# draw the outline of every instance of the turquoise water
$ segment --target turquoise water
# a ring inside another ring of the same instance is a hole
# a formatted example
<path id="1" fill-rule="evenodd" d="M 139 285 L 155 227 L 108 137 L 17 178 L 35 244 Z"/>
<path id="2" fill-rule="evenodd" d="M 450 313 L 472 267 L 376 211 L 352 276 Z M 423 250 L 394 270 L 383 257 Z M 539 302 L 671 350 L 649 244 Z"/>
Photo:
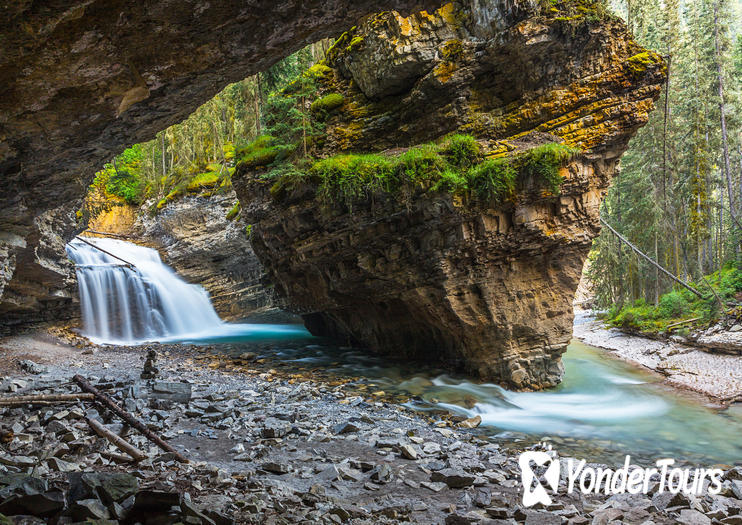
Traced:
<path id="1" fill-rule="evenodd" d="M 299 325 L 242 325 L 242 332 L 192 342 L 216 345 L 215 350 L 233 353 L 254 352 L 266 360 L 299 370 L 318 370 L 340 377 L 351 377 L 375 390 L 409 395 L 408 407 L 434 414 L 444 410 L 468 417 L 480 415 L 483 421 L 478 431 L 500 442 L 521 444 L 549 438 L 557 450 L 593 461 L 613 461 L 629 454 L 636 458 L 649 460 L 665 457 L 696 464 L 731 463 L 742 464 L 742 410 L 738 407 L 720 411 L 706 405 L 704 399 L 670 389 L 658 381 L 657 377 L 609 356 L 605 351 L 574 341 L 564 356 L 565 374 L 563 382 L 554 389 L 537 392 L 510 392 L 494 384 L 480 383 L 419 364 L 391 363 L 359 349 L 340 348 L 313 337 Z"/>

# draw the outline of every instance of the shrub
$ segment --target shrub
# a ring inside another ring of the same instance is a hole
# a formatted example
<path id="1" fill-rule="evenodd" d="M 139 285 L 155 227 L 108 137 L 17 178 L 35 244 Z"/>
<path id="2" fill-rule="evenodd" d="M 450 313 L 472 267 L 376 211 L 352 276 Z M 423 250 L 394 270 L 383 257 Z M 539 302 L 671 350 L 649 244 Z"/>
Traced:
<path id="1" fill-rule="evenodd" d="M 687 314 L 690 310 L 690 304 L 683 294 L 677 291 L 673 291 L 661 296 L 659 302 L 657 309 L 657 313 L 664 318 L 677 318 Z"/>
<path id="2" fill-rule="evenodd" d="M 480 156 L 480 145 L 473 136 L 469 135 L 456 134 L 450 137 L 442 149 L 442 153 L 447 159 L 450 164 L 458 168 L 463 169 L 469 168 L 479 160 Z"/>
<path id="3" fill-rule="evenodd" d="M 516 168 L 523 178 L 529 178 L 555 195 L 559 193 L 559 187 L 563 181 L 559 172 L 562 167 L 580 152 L 576 149 L 559 143 L 549 143 L 528 150 L 515 159 Z"/>
<path id="4" fill-rule="evenodd" d="M 187 185 L 187 192 L 197 192 L 205 188 L 214 186 L 218 183 L 219 177 L 219 173 L 216 171 L 209 171 L 204 173 L 200 173 L 194 176 Z"/>
<path id="5" fill-rule="evenodd" d="M 481 199 L 491 199 L 499 203 L 503 202 L 512 195 L 514 191 L 517 174 L 512 164 L 505 159 L 488 159 L 471 168 L 467 174 L 468 184 L 469 188 L 475 196 Z"/>
<path id="6" fill-rule="evenodd" d="M 136 205 L 140 204 L 144 188 L 142 181 L 136 176 L 125 170 L 120 170 L 111 174 L 106 184 L 106 191 L 121 198 L 129 204 Z"/>

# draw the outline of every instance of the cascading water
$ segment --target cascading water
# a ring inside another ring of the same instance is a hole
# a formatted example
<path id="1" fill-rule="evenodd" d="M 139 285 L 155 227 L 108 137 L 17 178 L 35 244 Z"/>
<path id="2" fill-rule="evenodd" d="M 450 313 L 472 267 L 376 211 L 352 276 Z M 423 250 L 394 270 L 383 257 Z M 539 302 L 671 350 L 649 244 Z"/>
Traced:
<path id="1" fill-rule="evenodd" d="M 84 241 L 78 238 L 70 242 L 66 247 L 68 255 L 76 264 L 84 330 L 84 335 L 99 343 L 134 344 L 146 341 L 181 340 L 207 333 L 212 335 L 235 329 L 244 329 L 245 325 L 229 325 L 221 320 L 211 304 L 208 294 L 202 287 L 185 282 L 171 269 L 163 263 L 155 250 L 119 240 L 103 238 L 88 238 Z"/>

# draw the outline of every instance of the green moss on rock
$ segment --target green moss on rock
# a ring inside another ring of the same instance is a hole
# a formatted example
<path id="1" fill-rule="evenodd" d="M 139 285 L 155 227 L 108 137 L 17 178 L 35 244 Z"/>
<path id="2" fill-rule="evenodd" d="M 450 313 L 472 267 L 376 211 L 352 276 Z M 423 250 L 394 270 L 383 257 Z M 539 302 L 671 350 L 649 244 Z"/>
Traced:
<path id="1" fill-rule="evenodd" d="M 438 144 L 424 144 L 395 155 L 376 154 L 342 154 L 315 161 L 308 169 L 295 169 L 276 177 L 270 191 L 273 197 L 279 200 L 303 183 L 317 185 L 317 197 L 326 204 L 343 203 L 350 207 L 354 202 L 365 199 L 378 192 L 392 194 L 400 198 L 407 198 L 417 191 L 447 192 L 483 202 L 500 203 L 515 199 L 517 189 L 537 187 L 557 195 L 562 179 L 559 172 L 579 151 L 562 144 L 547 144 L 505 157 L 489 159 L 483 157 L 478 141 L 470 135 L 452 135 Z"/>
<path id="2" fill-rule="evenodd" d="M 650 67 L 663 62 L 662 58 L 658 54 L 651 51 L 645 51 L 640 53 L 639 53 L 632 56 L 626 60 L 626 65 L 629 69 L 634 77 L 639 77 L 643 76 L 646 70 Z"/>
<path id="3" fill-rule="evenodd" d="M 339 93 L 330 93 L 312 102 L 311 107 L 312 112 L 318 114 L 328 113 L 333 110 L 343 105 L 345 99 L 343 95 Z"/>

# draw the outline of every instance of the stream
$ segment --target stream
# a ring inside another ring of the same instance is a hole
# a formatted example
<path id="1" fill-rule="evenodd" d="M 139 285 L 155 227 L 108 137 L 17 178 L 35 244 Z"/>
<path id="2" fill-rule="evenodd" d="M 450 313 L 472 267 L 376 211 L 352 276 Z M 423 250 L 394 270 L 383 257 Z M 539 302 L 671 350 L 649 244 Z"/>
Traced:
<path id="1" fill-rule="evenodd" d="M 444 411 L 465 417 L 482 416 L 482 425 L 475 431 L 506 446 L 520 446 L 548 439 L 560 453 L 599 462 L 621 462 L 627 453 L 633 458 L 652 462 L 661 457 L 672 457 L 681 462 L 701 464 L 742 463 L 742 409 L 739 404 L 723 411 L 706 405 L 703 398 L 666 387 L 657 376 L 611 357 L 604 351 L 574 340 L 564 356 L 565 374 L 563 382 L 555 388 L 538 392 L 511 392 L 493 384 L 481 383 L 419 363 L 397 363 L 360 349 L 341 347 L 312 336 L 301 325 L 235 324 L 221 322 L 203 288 L 186 283 L 161 261 L 156 251 L 119 240 L 91 239 L 87 242 L 74 241 L 67 246 L 70 257 L 77 265 L 83 317 L 83 333 L 99 344 L 138 344 L 145 342 L 208 344 L 210 351 L 238 356 L 248 351 L 285 371 L 322 372 L 324 376 L 348 379 L 370 392 L 382 391 L 403 396 L 407 407 L 437 417 Z"/>
<path id="2" fill-rule="evenodd" d="M 477 431 L 503 444 L 524 445 L 548 439 L 560 453 L 601 462 L 621 462 L 626 454 L 638 459 L 652 462 L 661 457 L 673 457 L 679 462 L 706 464 L 742 462 L 742 411 L 738 406 L 723 410 L 707 406 L 703 397 L 669 388 L 656 376 L 612 357 L 603 350 L 573 340 L 564 356 L 565 374 L 563 382 L 554 389 L 536 392 L 512 392 L 493 384 L 473 382 L 469 379 L 418 363 L 395 363 L 359 349 L 336 347 L 303 331 L 300 325 L 245 325 L 255 327 L 241 336 L 188 340 L 189 343 L 216 345 L 213 349 L 237 355 L 243 352 L 252 352 L 271 363 L 281 364 L 284 372 L 321 370 L 341 378 L 353 378 L 357 383 L 368 385 L 369 391 L 378 390 L 410 396 L 406 406 L 435 416 L 437 411 L 447 411 L 467 417 L 481 415 L 482 423 Z"/>

